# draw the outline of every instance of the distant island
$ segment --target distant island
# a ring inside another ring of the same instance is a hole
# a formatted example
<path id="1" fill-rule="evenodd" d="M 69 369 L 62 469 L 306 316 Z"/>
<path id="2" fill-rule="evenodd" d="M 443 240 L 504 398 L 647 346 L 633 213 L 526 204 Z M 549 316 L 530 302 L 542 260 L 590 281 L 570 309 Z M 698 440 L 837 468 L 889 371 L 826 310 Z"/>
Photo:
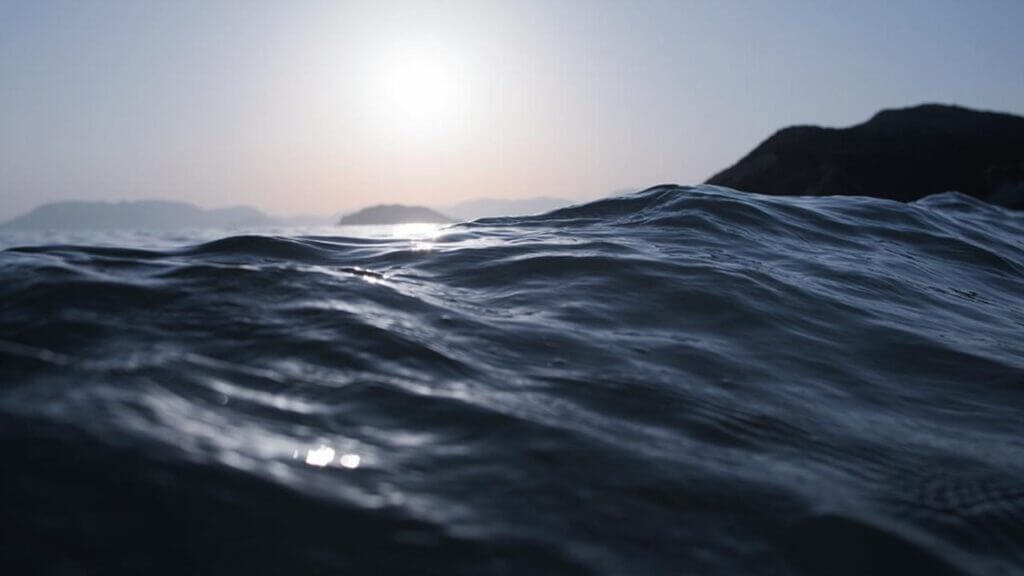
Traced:
<path id="1" fill-rule="evenodd" d="M 207 210 L 188 203 L 164 201 L 97 202 L 70 201 L 44 204 L 23 215 L 3 224 L 5 229 L 34 230 L 106 230 L 111 229 L 164 230 L 194 228 L 232 228 L 275 224 L 275 220 L 255 208 L 244 206 Z"/>
<path id="2" fill-rule="evenodd" d="M 411 206 L 396 204 L 389 205 L 377 205 L 368 207 L 342 217 L 339 221 L 338 225 L 388 225 L 412 223 L 452 223 L 456 220 L 429 208 L 420 206 Z"/>
<path id="3" fill-rule="evenodd" d="M 852 127 L 839 129 L 805 126 L 788 127 L 777 132 L 734 165 L 710 178 L 706 183 L 770 195 L 863 195 L 903 201 L 912 201 L 934 193 L 956 191 L 996 204 L 1024 210 L 1024 118 L 1009 114 L 978 111 L 955 106 L 930 104 L 903 109 L 883 110 L 866 122 Z"/>

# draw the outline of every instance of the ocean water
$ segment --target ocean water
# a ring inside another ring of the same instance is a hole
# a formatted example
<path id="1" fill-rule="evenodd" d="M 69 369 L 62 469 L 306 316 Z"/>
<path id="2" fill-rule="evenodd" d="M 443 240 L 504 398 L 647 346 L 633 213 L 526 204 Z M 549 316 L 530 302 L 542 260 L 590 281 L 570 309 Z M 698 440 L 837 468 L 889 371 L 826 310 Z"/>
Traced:
<path id="1" fill-rule="evenodd" d="M 664 187 L 531 217 L 487 220 L 441 228 L 293 231 L 227 236 L 207 233 L 0 237 L 0 373 L 0 558 L 6 574 L 1022 574 L 1024 564 L 1024 216 L 950 192 L 907 204 L 864 198 L 770 198 L 718 188 Z"/>

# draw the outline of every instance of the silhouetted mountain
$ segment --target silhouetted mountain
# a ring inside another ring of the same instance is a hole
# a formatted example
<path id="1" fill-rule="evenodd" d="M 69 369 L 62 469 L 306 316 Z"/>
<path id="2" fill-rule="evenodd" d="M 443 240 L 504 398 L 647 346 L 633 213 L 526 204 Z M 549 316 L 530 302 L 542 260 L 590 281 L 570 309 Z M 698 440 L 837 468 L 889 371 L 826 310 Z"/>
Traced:
<path id="1" fill-rule="evenodd" d="M 69 229 L 136 229 L 141 230 L 191 228 L 230 228 L 273 224 L 274 220 L 253 207 L 243 206 L 206 210 L 187 203 L 163 201 L 97 202 L 69 201 L 41 205 L 28 213 L 2 225 L 7 228 L 64 230 Z"/>
<path id="2" fill-rule="evenodd" d="M 532 197 L 534 198 L 514 199 L 478 198 L 469 200 L 447 207 L 441 208 L 442 212 L 460 220 L 466 221 L 489 217 L 520 216 L 544 213 L 574 204 L 574 201 L 562 198 L 550 197 Z"/>
<path id="3" fill-rule="evenodd" d="M 910 108 L 881 111 L 867 122 L 844 129 L 804 126 L 790 127 L 779 131 L 734 165 L 710 178 L 707 183 L 769 195 L 865 195 L 909 202 L 930 194 L 953 190 L 994 203 L 1019 209 L 1024 208 L 1024 118 L 1008 114 L 977 111 L 960 107 L 930 104 Z"/>
<path id="4" fill-rule="evenodd" d="M 394 205 L 375 205 L 344 216 L 339 220 L 338 225 L 385 225 L 409 223 L 449 223 L 455 220 L 429 208 L 418 206 Z"/>

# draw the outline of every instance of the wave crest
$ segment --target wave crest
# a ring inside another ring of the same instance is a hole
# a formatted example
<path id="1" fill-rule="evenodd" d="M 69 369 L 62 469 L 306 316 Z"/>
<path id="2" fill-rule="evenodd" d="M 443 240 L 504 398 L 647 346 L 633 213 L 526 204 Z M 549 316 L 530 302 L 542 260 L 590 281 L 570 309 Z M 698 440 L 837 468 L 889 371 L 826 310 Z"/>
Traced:
<path id="1" fill-rule="evenodd" d="M 0 447 L 7 453 L 0 474 L 19 481 L 11 492 L 14 547 L 29 553 L 56 536 L 72 562 L 84 569 L 108 569 L 86 547 L 121 541 L 139 546 L 118 553 L 125 566 L 168 574 L 211 563 L 211 543 L 228 534 L 253 571 L 285 567 L 300 571 L 403 569 L 386 559 L 404 556 L 447 573 L 699 573 L 828 572 L 840 559 L 805 553 L 808 547 L 835 547 L 846 555 L 850 540 L 938 570 L 985 574 L 992 565 L 1024 570 L 1020 554 L 1024 451 L 1021 447 L 1024 359 L 1024 218 L 952 192 L 906 204 L 862 198 L 781 198 L 744 194 L 723 188 L 665 186 L 530 217 L 481 220 L 448 228 L 431 240 L 239 236 L 168 250 L 41 245 L 0 253 Z M 155 567 L 144 541 L 121 527 L 164 506 L 189 512 L 163 515 L 158 532 L 169 540 L 187 532 L 195 553 Z M 91 522 L 91 501 L 113 507 L 117 521 Z M 71 460 L 30 452 L 28 445 L 76 456 Z M 287 534 L 267 528 L 274 524 L 306 527 Z M 69 491 L 56 479 L 74 476 L 77 488 Z"/>

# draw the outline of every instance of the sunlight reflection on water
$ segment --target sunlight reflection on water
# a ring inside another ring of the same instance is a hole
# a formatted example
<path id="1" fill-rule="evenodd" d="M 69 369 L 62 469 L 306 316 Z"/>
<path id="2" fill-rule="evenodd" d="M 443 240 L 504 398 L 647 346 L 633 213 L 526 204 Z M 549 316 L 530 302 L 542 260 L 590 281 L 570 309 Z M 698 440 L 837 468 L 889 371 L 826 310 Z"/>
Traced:
<path id="1" fill-rule="evenodd" d="M 361 459 L 359 455 L 355 454 L 345 454 L 340 457 L 339 462 L 341 466 L 350 469 L 354 469 L 358 467 Z"/>
<path id="2" fill-rule="evenodd" d="M 359 237 L 397 239 L 410 240 L 412 252 L 428 252 L 433 250 L 435 241 L 442 235 L 445 225 L 433 223 L 408 223 L 404 224 L 381 226 L 346 226 L 346 234 Z"/>
<path id="3" fill-rule="evenodd" d="M 308 449 L 305 458 L 305 463 L 314 466 L 323 467 L 332 462 L 335 454 L 334 449 L 325 445 L 321 445 L 314 449 Z"/>
<path id="4" fill-rule="evenodd" d="M 320 443 L 317 447 L 307 449 L 304 461 L 307 465 L 318 467 L 325 467 L 333 463 L 335 459 L 336 451 L 331 447 Z M 339 457 L 337 463 L 342 467 L 348 469 L 357 469 L 362 461 L 360 455 L 352 453 L 345 453 Z M 296 459 L 299 457 L 299 453 L 297 449 L 292 456 Z"/>
<path id="5" fill-rule="evenodd" d="M 404 239 L 416 241 L 428 241 L 437 238 L 447 225 L 434 223 L 406 223 L 393 225 L 376 225 L 342 226 L 337 227 L 347 236 L 373 238 Z"/>

